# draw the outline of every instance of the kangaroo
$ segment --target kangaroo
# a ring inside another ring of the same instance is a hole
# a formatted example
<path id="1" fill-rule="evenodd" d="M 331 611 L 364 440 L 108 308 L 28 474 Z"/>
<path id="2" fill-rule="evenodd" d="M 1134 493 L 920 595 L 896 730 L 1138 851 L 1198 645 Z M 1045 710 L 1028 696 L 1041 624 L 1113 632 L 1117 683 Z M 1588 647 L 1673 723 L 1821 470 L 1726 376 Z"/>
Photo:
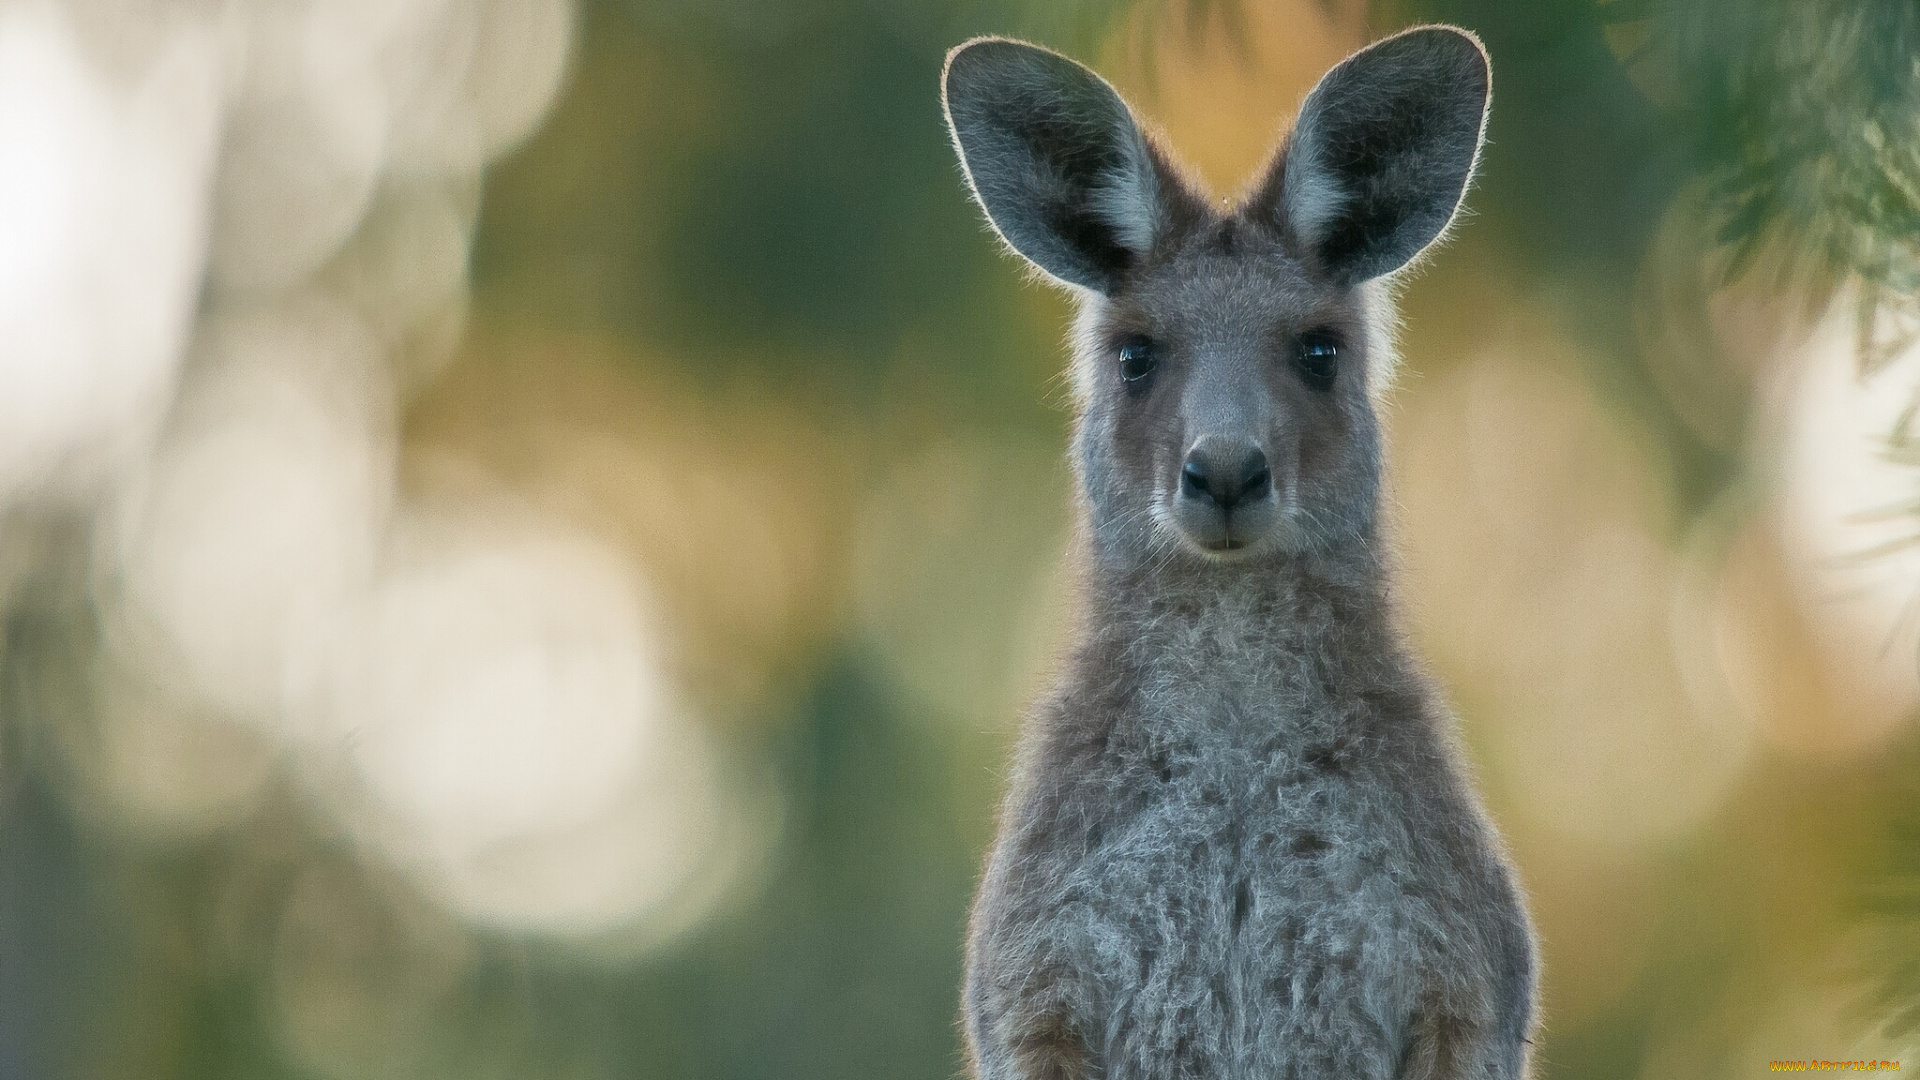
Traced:
<path id="1" fill-rule="evenodd" d="M 962 1019 L 972 1075 L 980 1080 L 1282 1080 L 1286 1078 L 1520 1078 L 1527 1073 L 1536 979 L 1532 930 L 1499 840 L 1463 774 L 1449 716 L 1428 688 L 1395 629 L 1378 518 L 1382 450 L 1374 403 L 1392 364 L 1390 280 L 1448 229 L 1476 164 L 1489 100 L 1489 62 L 1471 33 L 1430 25 L 1380 41 L 1333 68 L 1306 99 L 1292 133 L 1245 197 L 1223 208 L 1202 197 L 1109 84 L 1072 60 L 1017 40 L 976 38 L 949 53 L 943 79 L 947 121 L 973 194 L 1005 244 L 1079 298 L 1072 362 L 1083 618 L 1064 670 L 1030 715 L 970 926 Z"/>

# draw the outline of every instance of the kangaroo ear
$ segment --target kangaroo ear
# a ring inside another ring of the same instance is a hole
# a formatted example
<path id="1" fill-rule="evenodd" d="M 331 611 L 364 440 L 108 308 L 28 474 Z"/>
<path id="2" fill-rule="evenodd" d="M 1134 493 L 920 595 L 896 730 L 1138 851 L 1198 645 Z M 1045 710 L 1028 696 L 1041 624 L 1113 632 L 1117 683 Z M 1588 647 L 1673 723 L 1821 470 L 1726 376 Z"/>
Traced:
<path id="1" fill-rule="evenodd" d="M 1482 143 L 1490 89 L 1487 54 L 1473 34 L 1448 26 L 1427 26 L 1409 30 L 1359 51 L 1329 72 L 1307 98 L 1290 137 L 1248 206 L 1317 257 L 1322 267 L 1345 285 L 1357 284 L 1393 272 L 1410 262 L 1447 229 L 1462 199 Z"/>
<path id="2" fill-rule="evenodd" d="M 1171 184 L 1125 103 L 1108 83 L 1080 64 L 1042 48 L 1006 39 L 979 38 L 958 46 L 948 54 L 942 85 L 949 128 L 974 195 L 1004 242 L 1044 272 L 1061 281 L 1105 293 L 1112 293 L 1122 272 L 1150 250 L 1167 226 L 1166 188 Z"/>

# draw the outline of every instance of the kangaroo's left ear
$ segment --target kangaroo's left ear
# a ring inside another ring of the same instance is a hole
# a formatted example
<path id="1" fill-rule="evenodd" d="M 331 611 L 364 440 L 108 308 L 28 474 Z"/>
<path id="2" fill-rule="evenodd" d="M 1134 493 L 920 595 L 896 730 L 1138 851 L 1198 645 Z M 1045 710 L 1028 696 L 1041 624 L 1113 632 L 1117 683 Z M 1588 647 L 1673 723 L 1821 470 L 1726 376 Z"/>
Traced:
<path id="1" fill-rule="evenodd" d="M 1291 135 L 1247 206 L 1247 213 L 1268 222 L 1316 257 L 1321 269 L 1343 284 L 1352 285 L 1388 274 L 1409 263 L 1446 230 L 1460 204 L 1483 142 L 1491 76 L 1485 50 L 1471 33 L 1451 26 L 1427 26 L 1411 29 L 1359 51 L 1329 72 L 1307 98 Z"/>

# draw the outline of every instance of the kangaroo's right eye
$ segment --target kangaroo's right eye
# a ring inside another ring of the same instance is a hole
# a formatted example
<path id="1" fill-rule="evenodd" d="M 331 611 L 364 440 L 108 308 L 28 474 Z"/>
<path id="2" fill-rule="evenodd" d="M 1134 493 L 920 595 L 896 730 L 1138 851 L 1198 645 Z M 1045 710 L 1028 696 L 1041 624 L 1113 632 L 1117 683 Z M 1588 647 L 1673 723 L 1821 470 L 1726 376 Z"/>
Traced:
<path id="1" fill-rule="evenodd" d="M 1154 344 L 1150 339 L 1140 335 L 1135 335 L 1122 340 L 1118 350 L 1120 373 L 1123 380 L 1131 384 L 1138 383 L 1151 375 L 1157 366 L 1158 361 Z"/>

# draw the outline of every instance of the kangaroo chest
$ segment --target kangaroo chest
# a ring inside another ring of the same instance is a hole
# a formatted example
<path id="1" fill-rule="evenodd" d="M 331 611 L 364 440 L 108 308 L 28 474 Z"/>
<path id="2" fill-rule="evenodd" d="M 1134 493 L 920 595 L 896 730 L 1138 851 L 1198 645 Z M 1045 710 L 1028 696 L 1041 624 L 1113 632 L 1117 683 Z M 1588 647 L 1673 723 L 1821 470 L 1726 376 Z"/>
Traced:
<path id="1" fill-rule="evenodd" d="M 1394 785 L 1390 749 L 1363 732 L 1176 723 L 1143 726 L 1141 738 L 1117 738 L 1082 779 L 1114 797 L 1109 813 L 1065 875 L 1065 903 L 1056 911 L 1063 944 L 1082 973 L 1087 1013 L 1108 1018 L 1101 1054 L 1109 1077 L 1169 1075 L 1169 1067 L 1207 1076 L 1262 1075 L 1277 1047 L 1291 1047 L 1286 1069 L 1336 1068 L 1344 1075 L 1389 1075 L 1421 991 L 1422 972 L 1446 963 L 1458 911 L 1448 910 L 1449 878 L 1457 872 L 1423 831 L 1439 807 L 1417 807 Z"/>

